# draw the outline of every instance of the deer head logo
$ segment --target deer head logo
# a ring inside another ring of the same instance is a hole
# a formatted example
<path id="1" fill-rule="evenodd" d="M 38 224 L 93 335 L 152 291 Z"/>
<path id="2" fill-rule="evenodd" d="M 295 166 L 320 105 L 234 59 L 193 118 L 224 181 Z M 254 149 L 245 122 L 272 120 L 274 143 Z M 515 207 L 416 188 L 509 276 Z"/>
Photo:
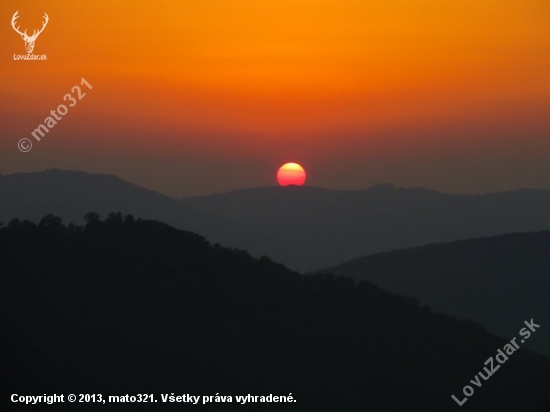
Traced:
<path id="1" fill-rule="evenodd" d="M 45 22 L 40 30 L 34 30 L 33 35 L 29 37 L 26 32 L 19 31 L 19 26 L 17 27 L 15 26 L 17 17 L 19 18 L 17 10 L 12 19 L 11 23 L 13 28 L 17 33 L 21 35 L 22 38 L 25 42 L 25 47 L 28 54 L 32 53 L 35 45 L 35 42 L 40 33 L 43 31 L 47 24 L 49 19 L 48 15 L 45 12 Z"/>

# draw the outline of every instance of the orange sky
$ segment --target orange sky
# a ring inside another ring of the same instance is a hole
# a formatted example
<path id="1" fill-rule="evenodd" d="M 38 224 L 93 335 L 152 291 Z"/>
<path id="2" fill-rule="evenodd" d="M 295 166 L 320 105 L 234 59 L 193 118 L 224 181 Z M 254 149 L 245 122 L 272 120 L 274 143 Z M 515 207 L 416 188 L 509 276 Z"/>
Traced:
<path id="1" fill-rule="evenodd" d="M 361 188 L 380 181 L 452 191 L 486 191 L 528 186 L 550 188 L 550 108 L 550 3 L 546 0 L 377 1 L 361 0 L 227 0 L 88 2 L 7 0 L 0 4 L 2 49 L 0 56 L 0 174 L 56 167 L 108 172 L 175 196 L 274 184 L 277 167 L 287 161 L 300 161 L 308 170 L 308 185 Z M 29 153 L 19 153 L 16 143 L 39 125 L 83 77 L 94 87 Z M 24 43 L 9 24 L 16 9 L 20 16 L 18 23 L 29 32 L 40 27 L 44 11 L 51 19 L 36 41 L 34 54 L 47 54 L 47 62 L 13 61 L 13 54 L 25 54 Z"/>

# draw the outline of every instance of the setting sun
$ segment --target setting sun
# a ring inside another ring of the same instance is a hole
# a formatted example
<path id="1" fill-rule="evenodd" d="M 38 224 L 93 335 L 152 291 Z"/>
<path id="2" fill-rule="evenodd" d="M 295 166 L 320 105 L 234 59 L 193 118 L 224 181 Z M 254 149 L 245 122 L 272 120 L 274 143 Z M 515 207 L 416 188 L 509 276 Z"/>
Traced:
<path id="1" fill-rule="evenodd" d="M 292 185 L 301 186 L 305 183 L 306 177 L 306 173 L 303 167 L 296 163 L 287 163 L 279 168 L 277 175 L 277 179 L 280 186 L 287 186 Z"/>

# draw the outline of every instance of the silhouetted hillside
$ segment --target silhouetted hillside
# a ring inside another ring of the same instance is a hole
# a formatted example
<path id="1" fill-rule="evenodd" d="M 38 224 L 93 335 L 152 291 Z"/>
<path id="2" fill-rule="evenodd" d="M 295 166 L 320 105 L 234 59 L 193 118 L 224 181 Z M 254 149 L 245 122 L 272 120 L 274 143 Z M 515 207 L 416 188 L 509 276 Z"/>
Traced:
<path id="1" fill-rule="evenodd" d="M 91 209 L 105 216 L 113 210 L 119 210 L 123 213 L 131 213 L 141 217 L 169 221 L 173 224 L 182 227 L 191 227 L 195 221 L 208 220 L 204 215 L 174 199 L 129 183 L 113 175 L 68 171 L 62 171 L 53 169 L 44 172 L 24 173 L 0 176 L 0 221 L 6 223 L 15 218 L 37 221 L 47 214 L 54 214 L 61 217 L 66 221 L 78 224 L 84 223 L 83 215 Z"/>
<path id="2" fill-rule="evenodd" d="M 366 256 L 322 271 L 369 281 L 388 291 L 414 297 L 434 310 L 478 321 L 485 325 L 489 331 L 504 337 L 514 337 L 518 322 L 527 317 L 538 319 L 542 325 L 537 337 L 526 342 L 526 346 L 550 356 L 550 300 L 548 295 L 550 291 L 550 231 L 536 233 L 516 234 L 433 245 Z"/>
<path id="3" fill-rule="evenodd" d="M 423 189 L 397 189 L 390 185 L 379 185 L 363 191 L 341 191 L 307 187 L 272 187 L 237 191 L 224 194 L 189 198 L 180 201 L 128 183 L 114 176 L 52 170 L 44 172 L 0 176 L 0 222 L 8 222 L 14 218 L 37 220 L 49 213 L 62 217 L 65 222 L 83 223 L 82 216 L 91 209 L 103 215 L 115 210 L 142 218 L 159 220 L 175 227 L 200 233 L 212 241 L 247 250 L 254 256 L 268 255 L 296 270 L 309 271 L 334 265 L 367 254 L 434 243 L 510 233 L 550 229 L 550 191 L 527 190 L 483 195 L 448 195 Z"/>
<path id="4" fill-rule="evenodd" d="M 231 239 L 250 239 L 258 236 L 239 228 L 226 219 L 220 219 L 182 203 L 177 200 L 127 182 L 113 175 L 57 170 L 53 169 L 44 172 L 24 173 L 0 176 L 0 222 L 8 222 L 15 218 L 37 222 L 46 214 L 53 214 L 62 218 L 64 222 L 84 223 L 83 215 L 92 210 L 104 216 L 114 210 L 141 218 L 158 220 L 182 229 L 195 231 L 209 237 L 215 237 L 219 241 L 232 245 Z"/>
<path id="5" fill-rule="evenodd" d="M 254 259 L 245 252 L 209 244 L 203 237 L 155 222 L 113 215 L 103 222 L 91 213 L 85 227 L 63 226 L 58 218 L 48 216 L 37 225 L 16 220 L 0 230 L 1 275 L 0 280 L 1 329 L 0 354 L 2 400 L 12 393 L 34 395 L 46 393 L 154 394 L 159 403 L 144 406 L 143 410 L 188 409 L 189 405 L 160 403 L 160 394 L 225 395 L 292 395 L 298 403 L 261 405 L 215 404 L 214 410 L 385 411 L 444 411 L 459 410 L 451 395 L 463 399 L 462 389 L 507 342 L 486 333 L 480 325 L 418 307 L 416 300 L 393 296 L 365 281 L 355 286 L 352 279 L 327 275 L 302 276 L 266 258 Z M 484 380 L 464 407 L 474 411 L 545 411 L 549 401 L 550 360 L 520 348 L 488 381 Z M 137 404 L 91 405 L 88 410 L 141 410 Z M 21 410 L 55 410 L 59 407 L 40 404 Z M 66 410 L 83 409 L 79 403 Z M 522 318 L 514 327 L 524 327 Z"/>
<path id="6" fill-rule="evenodd" d="M 423 189 L 398 189 L 390 185 L 378 185 L 366 190 L 356 191 L 341 191 L 307 187 L 277 187 L 243 190 L 222 194 L 182 199 L 184 204 L 239 225 L 243 228 L 258 230 L 269 242 L 260 237 L 253 240 L 245 239 L 237 244 L 246 249 L 263 253 L 298 270 L 309 271 L 333 265 L 368 254 L 435 243 L 515 232 L 523 232 L 550 229 L 550 192 L 534 190 L 525 190 L 483 195 L 449 195 Z M 230 246 L 242 239 L 230 239 Z"/>

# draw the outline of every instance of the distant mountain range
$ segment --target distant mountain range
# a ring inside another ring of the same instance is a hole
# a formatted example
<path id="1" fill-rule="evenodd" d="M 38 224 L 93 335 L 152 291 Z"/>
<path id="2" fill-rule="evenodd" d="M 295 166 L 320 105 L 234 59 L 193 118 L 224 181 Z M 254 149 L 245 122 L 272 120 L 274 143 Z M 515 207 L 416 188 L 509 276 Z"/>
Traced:
<path id="1" fill-rule="evenodd" d="M 394 296 L 366 281 L 354 286 L 353 279 L 328 275 L 302 276 L 267 258 L 254 259 L 246 252 L 212 245 L 196 234 L 174 229 L 165 224 L 115 214 L 102 221 L 91 215 L 84 227 L 64 226 L 57 217 L 47 216 L 38 224 L 16 221 L 0 229 L 0 396 L 7 401 L 11 395 L 61 394 L 94 394 L 113 396 L 153 394 L 157 402 L 151 410 L 200 410 L 350 411 L 396 412 L 409 411 L 435 412 L 459 410 L 451 395 L 464 402 L 463 386 L 471 385 L 473 393 L 464 406 L 469 411 L 513 411 L 546 412 L 549 402 L 550 360 L 525 349 L 516 350 L 508 340 L 487 333 L 481 325 L 422 309 L 414 299 Z M 188 395 L 233 397 L 231 403 L 189 406 L 178 403 L 162 403 L 162 394 Z M 291 396 L 295 403 L 241 405 L 235 396 Z M 86 404 L 83 410 L 133 411 L 142 409 L 134 403 Z M 507 320 L 517 335 L 525 319 L 538 318 L 541 312 L 533 311 Z M 37 411 L 61 410 L 41 402 L 28 408 Z M 504 348 L 510 357 L 499 366 L 497 353 Z M 27 410 L 24 405 L 8 403 L 6 411 Z M 477 375 L 491 361 L 483 380 Z M 539 340 L 538 331 L 530 339 Z"/>
<path id="2" fill-rule="evenodd" d="M 0 176 L 0 222 L 6 224 L 14 218 L 30 220 L 36 222 L 46 214 L 54 214 L 62 218 L 65 223 L 84 224 L 84 214 L 91 212 L 99 213 L 103 218 L 112 212 L 120 212 L 138 217 L 166 222 L 176 227 L 199 232 L 204 235 L 213 236 L 219 233 L 232 233 L 231 229 L 227 227 L 224 221 L 194 208 L 183 204 L 178 200 L 127 182 L 116 176 L 104 174 L 92 174 L 74 171 L 62 171 L 53 169 L 44 172 L 24 173 Z"/>
<path id="3" fill-rule="evenodd" d="M 390 185 L 381 185 L 358 191 L 343 191 L 322 189 L 313 187 L 270 187 L 235 191 L 223 194 L 186 198 L 177 200 L 126 182 L 114 176 L 51 170 L 42 172 L 0 176 L 0 221 L 6 223 L 13 218 L 36 220 L 49 213 L 61 216 L 65 222 L 83 223 L 82 215 L 93 210 L 104 216 L 111 212 L 120 212 L 138 217 L 156 219 L 180 228 L 200 233 L 212 241 L 248 250 L 255 256 L 267 255 L 297 270 L 305 272 L 334 265 L 363 255 L 420 245 L 515 232 L 523 232 L 550 229 L 550 192 L 537 190 L 525 190 L 483 195 L 449 195 L 423 189 L 398 189 Z"/>
<path id="4" fill-rule="evenodd" d="M 504 337 L 513 337 L 517 332 L 517 324 L 526 318 L 534 318 L 541 326 L 535 339 L 531 339 L 524 345 L 550 357 L 550 231 L 536 233 L 514 234 L 426 246 L 372 255 L 350 261 L 334 267 L 319 271 L 352 277 L 357 280 L 367 280 L 388 291 L 416 298 L 431 309 L 480 322 L 491 332 Z"/>

